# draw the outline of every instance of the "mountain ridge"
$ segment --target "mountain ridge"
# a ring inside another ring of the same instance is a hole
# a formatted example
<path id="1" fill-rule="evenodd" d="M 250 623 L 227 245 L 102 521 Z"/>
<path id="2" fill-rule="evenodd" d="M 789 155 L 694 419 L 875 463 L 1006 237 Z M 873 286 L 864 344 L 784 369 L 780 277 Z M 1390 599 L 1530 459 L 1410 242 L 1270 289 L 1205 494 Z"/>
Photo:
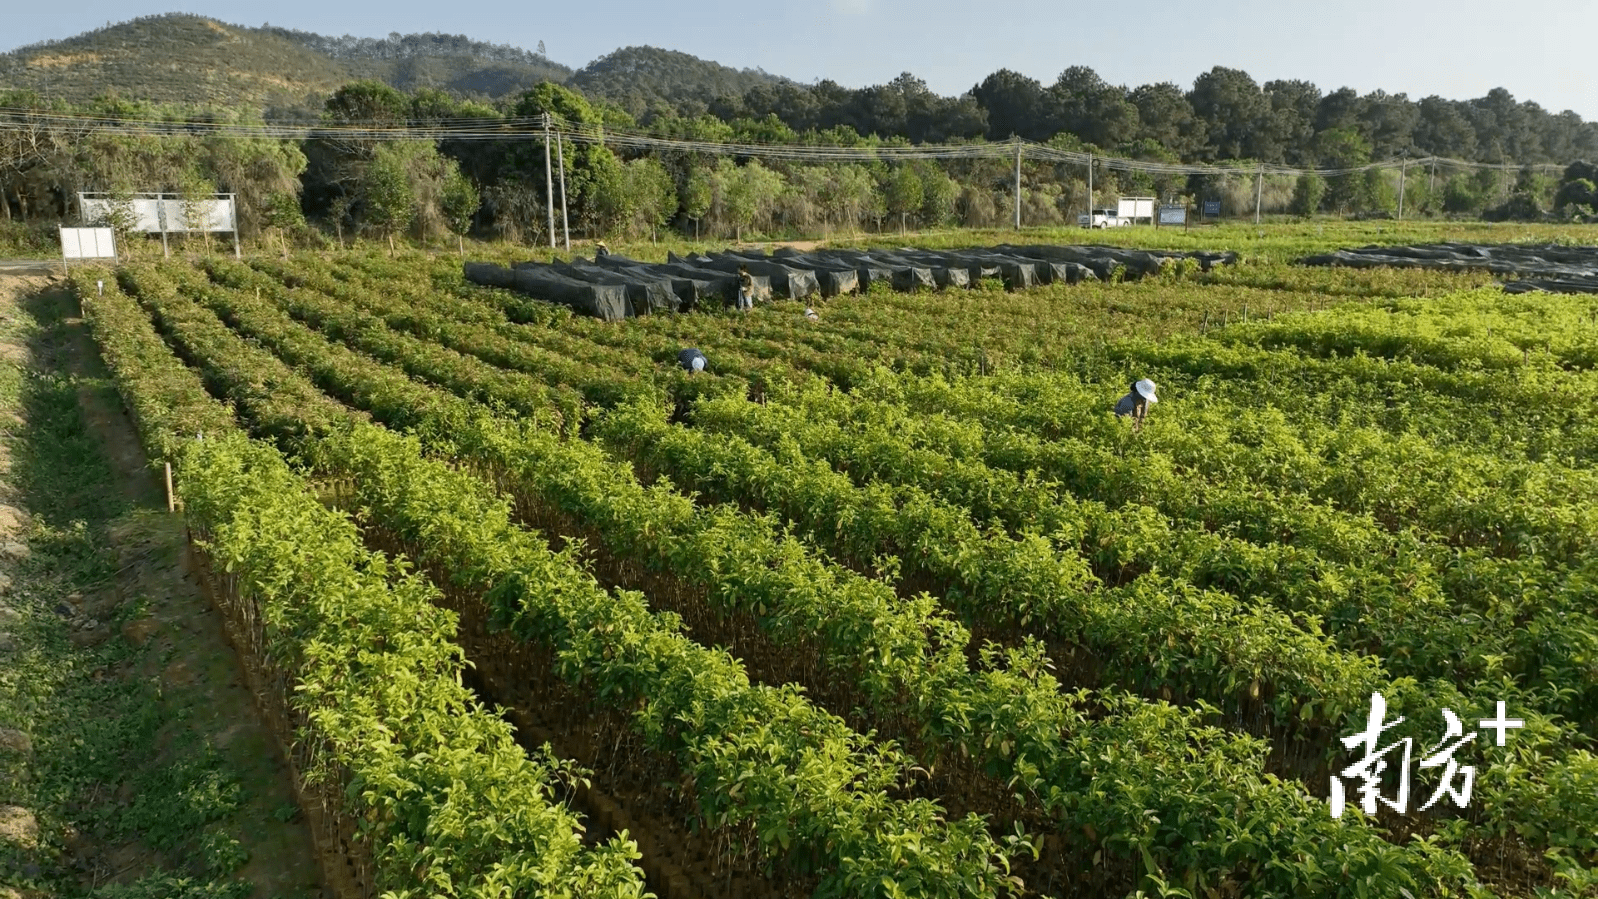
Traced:
<path id="1" fill-rule="evenodd" d="M 474 40 L 464 35 L 391 33 L 385 38 L 334 37 L 272 25 L 242 26 L 190 13 L 166 13 L 140 17 L 65 38 L 31 44 L 0 53 L 0 90 L 24 91 L 48 98 L 81 103 L 107 94 L 154 103 L 316 111 L 324 98 L 343 84 L 362 79 L 377 80 L 406 91 L 429 87 L 477 98 L 498 99 L 548 80 L 617 103 L 636 115 L 653 106 L 706 105 L 722 92 L 741 93 L 756 84 L 775 84 L 789 81 L 759 70 L 736 69 L 676 51 L 647 47 L 623 47 L 576 69 L 524 48 Z"/>

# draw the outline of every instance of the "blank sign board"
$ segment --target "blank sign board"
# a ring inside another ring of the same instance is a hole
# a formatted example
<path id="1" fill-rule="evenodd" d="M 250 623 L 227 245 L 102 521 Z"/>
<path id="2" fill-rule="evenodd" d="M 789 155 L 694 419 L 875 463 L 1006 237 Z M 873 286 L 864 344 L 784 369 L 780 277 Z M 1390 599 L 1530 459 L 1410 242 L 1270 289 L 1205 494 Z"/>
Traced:
<path id="1" fill-rule="evenodd" d="M 63 259 L 116 258 L 113 228 L 68 228 L 62 227 L 60 229 Z"/>
<path id="2" fill-rule="evenodd" d="M 151 233 L 170 232 L 229 232 L 235 230 L 235 205 L 232 196 L 203 198 L 190 201 L 163 195 L 141 195 L 119 201 L 109 197 L 80 194 L 80 204 L 84 220 L 91 223 L 108 222 L 120 217 L 129 221 L 128 230 Z"/>

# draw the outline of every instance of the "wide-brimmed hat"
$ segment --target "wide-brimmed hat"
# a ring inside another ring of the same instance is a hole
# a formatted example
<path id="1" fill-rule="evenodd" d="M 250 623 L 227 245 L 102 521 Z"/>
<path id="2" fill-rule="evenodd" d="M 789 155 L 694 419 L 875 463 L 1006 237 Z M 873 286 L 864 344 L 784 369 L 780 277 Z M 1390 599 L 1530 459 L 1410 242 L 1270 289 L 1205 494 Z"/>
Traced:
<path id="1" fill-rule="evenodd" d="M 1146 379 L 1141 379 L 1135 383 L 1134 390 L 1151 404 L 1159 402 L 1156 395 L 1156 386 L 1153 381 Z"/>

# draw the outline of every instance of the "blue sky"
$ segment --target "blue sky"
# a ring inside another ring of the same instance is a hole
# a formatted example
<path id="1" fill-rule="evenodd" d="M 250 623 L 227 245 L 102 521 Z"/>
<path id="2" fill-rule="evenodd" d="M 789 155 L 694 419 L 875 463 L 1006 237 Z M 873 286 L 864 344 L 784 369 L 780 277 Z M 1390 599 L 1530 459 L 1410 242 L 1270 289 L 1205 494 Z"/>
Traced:
<path id="1" fill-rule="evenodd" d="M 1227 0 L 1205 3 L 1148 0 L 1084 3 L 1067 0 L 920 0 L 815 0 L 806 4 L 785 0 L 604 0 L 532 4 L 487 0 L 458 4 L 401 0 L 332 3 L 289 0 L 260 4 L 198 0 L 155 0 L 160 6 L 137 7 L 122 0 L 79 0 L 66 6 L 27 4 L 6 14 L 0 50 L 71 35 L 141 15 L 184 10 L 243 25 L 276 25 L 333 35 L 382 36 L 392 32 L 441 32 L 532 48 L 542 39 L 552 60 L 577 68 L 619 47 L 644 44 L 682 51 L 740 68 L 757 67 L 804 82 L 826 77 L 851 87 L 881 83 L 909 70 L 940 94 L 960 94 L 998 68 L 1010 68 L 1048 84 L 1068 65 L 1089 65 L 1109 82 L 1129 86 L 1167 80 L 1189 88 L 1197 75 L 1217 64 L 1245 70 L 1258 81 L 1304 78 L 1327 92 L 1342 87 L 1468 100 L 1500 86 L 1555 113 L 1571 108 L 1587 120 L 1598 120 L 1598 79 L 1592 72 L 1589 52 L 1598 27 L 1598 0 L 1453 0 L 1449 2 Z"/>

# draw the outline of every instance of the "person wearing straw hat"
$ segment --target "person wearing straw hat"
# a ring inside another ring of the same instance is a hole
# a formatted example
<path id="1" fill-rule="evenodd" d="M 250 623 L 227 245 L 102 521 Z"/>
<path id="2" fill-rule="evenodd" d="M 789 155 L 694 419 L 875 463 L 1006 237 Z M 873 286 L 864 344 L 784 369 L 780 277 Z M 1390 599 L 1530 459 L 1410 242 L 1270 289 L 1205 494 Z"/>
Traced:
<path id="1" fill-rule="evenodd" d="M 807 320 L 811 322 L 819 322 L 819 315 L 813 308 L 807 307 L 805 310 L 804 315 Z"/>
<path id="2" fill-rule="evenodd" d="M 691 375 L 704 370 L 706 363 L 706 358 L 697 348 L 686 348 L 679 353 L 679 364 Z"/>
<path id="3" fill-rule="evenodd" d="M 604 257 L 609 255 L 609 251 L 608 247 L 604 241 L 597 241 L 595 248 L 595 256 L 596 258 Z"/>
<path id="4" fill-rule="evenodd" d="M 1133 384 L 1129 393 L 1118 401 L 1114 410 L 1117 417 L 1132 416 L 1135 431 L 1140 430 L 1149 406 L 1158 402 L 1155 383 L 1148 379 L 1140 379 Z"/>

